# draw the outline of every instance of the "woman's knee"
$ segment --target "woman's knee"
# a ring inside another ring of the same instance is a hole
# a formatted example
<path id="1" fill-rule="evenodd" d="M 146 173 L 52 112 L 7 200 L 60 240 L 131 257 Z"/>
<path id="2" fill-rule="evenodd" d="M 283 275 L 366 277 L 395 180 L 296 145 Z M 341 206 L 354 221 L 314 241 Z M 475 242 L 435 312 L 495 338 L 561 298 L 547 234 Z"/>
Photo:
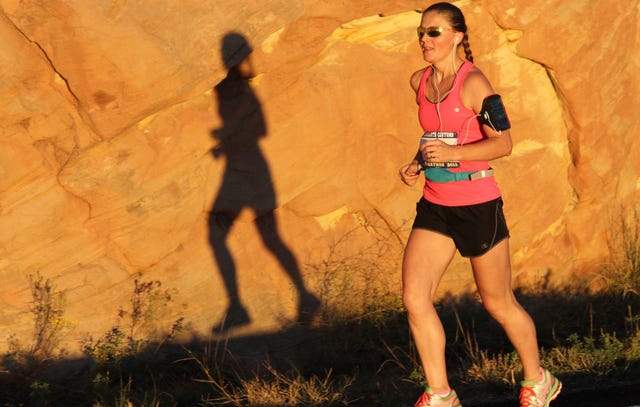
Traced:
<path id="1" fill-rule="evenodd" d="M 416 315 L 419 314 L 423 314 L 431 312 L 434 308 L 432 299 L 430 295 L 426 293 L 422 292 L 419 293 L 413 290 L 409 290 L 405 289 L 403 292 L 403 303 L 408 313 Z"/>
<path id="2" fill-rule="evenodd" d="M 483 298 L 483 305 L 486 311 L 497 321 L 502 325 L 508 317 L 513 315 L 518 312 L 520 308 L 517 302 L 513 298 L 509 297 L 493 297 L 489 298 Z"/>

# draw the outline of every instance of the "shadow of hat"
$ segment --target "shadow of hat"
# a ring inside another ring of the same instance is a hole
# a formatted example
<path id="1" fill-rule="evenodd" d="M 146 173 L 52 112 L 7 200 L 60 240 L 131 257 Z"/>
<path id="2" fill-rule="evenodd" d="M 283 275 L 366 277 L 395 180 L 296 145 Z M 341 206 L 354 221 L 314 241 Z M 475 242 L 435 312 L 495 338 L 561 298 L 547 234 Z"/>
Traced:
<path id="1" fill-rule="evenodd" d="M 222 41 L 221 52 L 223 62 L 227 70 L 228 70 L 236 66 L 249 56 L 253 50 L 249 43 L 243 35 L 236 32 L 232 32 L 225 35 Z"/>

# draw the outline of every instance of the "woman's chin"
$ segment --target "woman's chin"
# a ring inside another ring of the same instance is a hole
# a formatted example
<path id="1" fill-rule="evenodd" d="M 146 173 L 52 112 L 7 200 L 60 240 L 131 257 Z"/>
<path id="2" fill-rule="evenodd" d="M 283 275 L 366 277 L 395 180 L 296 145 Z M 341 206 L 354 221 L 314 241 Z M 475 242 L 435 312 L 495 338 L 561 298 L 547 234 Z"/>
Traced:
<path id="1" fill-rule="evenodd" d="M 423 57 L 424 61 L 429 62 L 427 63 L 431 63 L 434 61 L 433 54 L 432 52 L 428 51 L 423 51 Z"/>

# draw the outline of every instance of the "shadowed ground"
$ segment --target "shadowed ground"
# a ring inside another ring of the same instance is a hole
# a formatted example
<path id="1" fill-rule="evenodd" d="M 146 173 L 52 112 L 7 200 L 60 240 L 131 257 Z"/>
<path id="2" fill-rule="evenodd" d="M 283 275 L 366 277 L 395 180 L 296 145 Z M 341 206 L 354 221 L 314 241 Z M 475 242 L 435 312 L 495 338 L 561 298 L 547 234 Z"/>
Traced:
<path id="1" fill-rule="evenodd" d="M 10 353 L 4 355 L 0 377 L 0 405 L 60 406 L 113 405 L 124 397 L 137 406 L 150 405 L 148 400 L 158 400 L 158 406 L 233 405 L 229 393 L 240 397 L 241 405 L 275 407 L 283 404 L 263 402 L 246 392 L 260 378 L 263 384 L 257 390 L 264 391 L 268 382 L 278 386 L 288 385 L 285 379 L 294 377 L 327 379 L 328 387 L 338 393 L 333 403 L 299 403 L 286 405 L 411 407 L 423 389 L 403 309 L 381 307 L 365 315 L 349 315 L 347 310 L 333 310 L 325 304 L 320 317 L 312 326 L 293 324 L 277 332 L 234 338 L 221 334 L 213 339 L 193 338 L 190 342 L 180 344 L 173 341 L 151 342 L 123 335 L 119 337 L 113 331 L 105 334 L 103 344 L 118 346 L 94 347 L 84 358 L 66 359 L 58 357 L 40 358 Z M 600 344 L 598 332 L 617 332 L 616 337 L 625 345 L 638 334 L 633 312 L 629 317 L 629 310 L 640 309 L 640 299 L 636 296 L 597 294 L 561 289 L 536 295 L 518 292 L 518 298 L 538 323 L 541 346 L 551 353 L 557 348 L 568 360 L 552 367 L 564 384 L 563 392 L 551 406 L 630 406 L 640 403 L 640 352 L 633 345 L 626 350 L 637 356 L 622 360 L 616 352 L 616 346 Z M 512 351 L 498 325 L 487 316 L 473 294 L 445 297 L 438 305 L 449 339 L 448 357 L 452 381 L 465 407 L 517 406 L 517 385 L 509 385 L 500 377 L 481 380 L 469 370 L 474 362 L 466 338 L 472 337 L 479 350 L 488 354 L 507 354 Z M 594 339 L 599 345 L 590 350 L 583 342 L 578 354 L 586 368 L 571 367 L 568 355 L 576 349 L 567 347 L 572 336 Z M 588 366 L 589 358 L 596 358 L 599 364 Z M 345 378 L 351 382 L 346 386 L 339 385 Z M 333 314 L 333 319 L 321 319 Z"/>

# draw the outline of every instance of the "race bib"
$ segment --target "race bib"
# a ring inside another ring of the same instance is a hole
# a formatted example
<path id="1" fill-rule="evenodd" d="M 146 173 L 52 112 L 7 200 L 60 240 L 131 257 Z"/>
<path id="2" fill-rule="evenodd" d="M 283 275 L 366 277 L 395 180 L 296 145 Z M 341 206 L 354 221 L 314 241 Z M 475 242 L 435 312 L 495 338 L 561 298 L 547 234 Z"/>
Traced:
<path id="1" fill-rule="evenodd" d="M 425 132 L 420 140 L 420 146 L 426 141 L 432 139 L 438 139 L 444 142 L 449 145 L 453 146 L 457 145 L 458 136 L 457 132 L 437 131 L 433 131 L 429 132 Z M 457 161 L 446 162 L 442 163 L 436 162 L 427 162 L 426 157 L 422 156 L 427 168 L 428 167 L 455 168 L 460 166 L 460 163 Z"/>

